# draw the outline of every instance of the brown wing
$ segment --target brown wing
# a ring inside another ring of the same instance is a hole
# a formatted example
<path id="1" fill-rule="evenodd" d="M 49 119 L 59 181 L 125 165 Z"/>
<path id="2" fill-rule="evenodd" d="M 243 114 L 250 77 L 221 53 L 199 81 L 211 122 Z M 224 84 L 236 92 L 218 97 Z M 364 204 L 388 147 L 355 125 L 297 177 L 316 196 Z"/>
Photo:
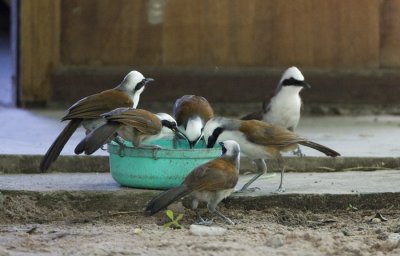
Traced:
<path id="1" fill-rule="evenodd" d="M 211 191 L 234 188 L 237 183 L 238 179 L 238 173 L 235 167 L 231 162 L 227 160 L 222 157 L 220 157 L 204 164 L 194 169 L 185 179 L 184 184 L 188 186 L 192 190 L 196 190 L 200 191 L 204 190 Z"/>
<path id="2" fill-rule="evenodd" d="M 206 122 L 214 116 L 214 113 L 212 108 L 208 101 L 204 97 L 200 96 L 192 95 L 185 95 L 178 99 L 177 99 L 174 105 L 173 112 L 174 118 L 176 119 L 178 126 L 182 125 L 186 125 L 187 120 L 193 115 L 197 115 L 201 118 Z"/>
<path id="3" fill-rule="evenodd" d="M 268 145 L 273 145 L 284 148 L 289 145 L 298 143 L 307 140 L 286 129 L 268 124 L 264 122 L 255 120 L 248 120 L 242 121 L 239 130 L 245 134 L 247 139 L 252 142 L 258 144 L 267 146 Z"/>
<path id="4" fill-rule="evenodd" d="M 122 124 L 133 127 L 142 133 L 149 135 L 154 135 L 159 133 L 162 129 L 162 125 L 160 119 L 154 114 L 148 111 L 142 109 L 124 108 L 119 108 L 108 113 L 104 114 L 105 118 L 110 121 L 122 123 Z"/>
<path id="5" fill-rule="evenodd" d="M 133 103 L 132 99 L 125 93 L 121 91 L 115 89 L 111 89 L 95 94 L 91 95 L 80 100 L 73 105 L 68 109 L 68 114 L 61 120 L 69 120 L 78 118 L 81 119 L 96 119 L 100 117 L 100 115 L 104 113 L 120 107 L 132 107 Z"/>

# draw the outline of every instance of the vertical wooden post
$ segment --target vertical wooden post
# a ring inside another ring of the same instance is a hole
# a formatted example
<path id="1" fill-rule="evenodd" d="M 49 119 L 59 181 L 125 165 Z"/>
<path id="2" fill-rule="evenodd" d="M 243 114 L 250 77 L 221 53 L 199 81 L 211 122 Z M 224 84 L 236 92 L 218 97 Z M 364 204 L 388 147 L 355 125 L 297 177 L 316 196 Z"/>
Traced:
<path id="1" fill-rule="evenodd" d="M 33 1 L 27 0 L 20 0 L 19 33 L 19 71 L 20 105 L 24 107 L 44 105 L 50 97 L 50 88 L 51 71 L 59 64 L 60 40 L 60 0 L 37 0 Z"/>
<path id="2" fill-rule="evenodd" d="M 400 0 L 385 0 L 381 9 L 380 34 L 380 48 L 381 52 L 380 57 L 380 67 L 387 68 L 396 68 L 400 67 L 400 8 Z"/>

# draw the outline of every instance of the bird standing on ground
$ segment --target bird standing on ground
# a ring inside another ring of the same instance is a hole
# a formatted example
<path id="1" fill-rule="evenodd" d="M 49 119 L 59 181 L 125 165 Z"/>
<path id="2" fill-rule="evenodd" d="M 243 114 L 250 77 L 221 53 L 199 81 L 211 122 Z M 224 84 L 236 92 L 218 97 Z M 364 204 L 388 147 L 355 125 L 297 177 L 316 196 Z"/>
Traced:
<path id="1" fill-rule="evenodd" d="M 281 152 L 292 150 L 300 144 L 317 150 L 329 156 L 334 157 L 339 156 L 339 153 L 329 148 L 311 141 L 305 138 L 299 136 L 287 129 L 271 125 L 261 121 L 255 120 L 240 120 L 221 117 L 214 117 L 208 121 L 204 128 L 204 138 L 209 148 L 213 147 L 216 142 L 227 140 L 235 140 L 240 146 L 242 153 L 256 162 L 258 169 L 258 173 L 248 182 L 242 187 L 241 191 L 247 190 L 250 184 L 254 182 L 259 177 L 267 172 L 267 168 L 264 159 L 277 159 L 281 171 L 281 179 L 278 191 L 284 191 L 283 186 L 283 179 L 284 171 L 283 160 Z"/>
<path id="2" fill-rule="evenodd" d="M 78 154 L 85 152 L 85 154 L 90 155 L 105 144 L 114 139 L 118 136 L 127 141 L 132 142 L 133 146 L 137 148 L 159 149 L 160 147 L 156 145 L 146 145 L 141 143 L 148 142 L 168 136 L 172 136 L 172 132 L 178 132 L 176 121 L 169 115 L 165 113 L 154 114 L 148 111 L 142 109 L 124 108 L 119 108 L 102 115 L 107 122 L 91 132 L 79 143 L 75 149 L 75 153 Z M 122 142 L 120 142 L 121 149 L 124 147 Z"/>
<path id="3" fill-rule="evenodd" d="M 302 108 L 302 101 L 300 97 L 300 91 L 304 88 L 310 88 L 310 84 L 306 83 L 303 75 L 298 68 L 293 66 L 287 69 L 283 74 L 274 94 L 269 101 L 264 101 L 261 110 L 240 118 L 243 120 L 251 120 L 253 119 L 263 121 L 272 125 L 282 127 L 294 132 L 299 122 Z M 300 148 L 294 154 L 302 155 Z"/>
<path id="4" fill-rule="evenodd" d="M 149 202 L 146 211 L 150 214 L 154 214 L 170 205 L 175 201 L 188 194 L 192 193 L 193 197 L 191 206 L 193 210 L 196 210 L 200 201 L 206 202 L 209 211 L 216 214 L 224 220 L 228 224 L 234 224 L 231 220 L 218 211 L 216 208 L 220 201 L 227 197 L 232 193 L 234 188 L 238 181 L 240 164 L 240 146 L 234 141 L 229 140 L 219 143 L 222 147 L 222 156 L 197 167 L 189 173 L 181 185 L 177 187 L 161 193 Z M 203 220 L 197 211 L 197 214 L 201 224 L 208 224 L 208 222 Z"/>
<path id="5" fill-rule="evenodd" d="M 177 123 L 179 128 L 183 134 L 185 134 L 188 140 L 190 148 L 193 148 L 202 137 L 202 130 L 205 124 L 208 120 L 214 116 L 214 113 L 212 108 L 208 101 L 204 97 L 193 95 L 185 95 L 180 98 L 176 100 L 173 109 L 173 115 Z"/>
<path id="6" fill-rule="evenodd" d="M 117 87 L 91 95 L 80 100 L 74 104 L 68 109 L 68 113 L 62 118 L 62 121 L 69 120 L 69 122 L 50 147 L 43 158 L 40 164 L 40 169 L 42 172 L 47 171 L 50 166 L 58 157 L 63 148 L 72 135 L 81 124 L 85 128 L 87 133 L 104 123 L 104 119 L 100 115 L 104 113 L 120 107 L 131 107 L 136 108 L 139 102 L 140 96 L 148 83 L 154 79 L 150 78 L 145 78 L 139 71 L 130 71 L 125 77 L 121 83 Z"/>

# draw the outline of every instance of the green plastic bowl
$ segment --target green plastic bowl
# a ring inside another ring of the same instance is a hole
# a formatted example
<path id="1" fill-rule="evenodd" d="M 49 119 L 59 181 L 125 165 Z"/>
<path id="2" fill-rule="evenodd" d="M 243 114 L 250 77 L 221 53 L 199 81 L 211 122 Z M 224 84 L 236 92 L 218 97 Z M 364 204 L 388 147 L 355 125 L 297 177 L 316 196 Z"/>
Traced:
<path id="1" fill-rule="evenodd" d="M 195 149 L 189 149 L 187 141 L 179 141 L 177 149 L 173 149 L 172 139 L 164 139 L 155 141 L 151 143 L 162 147 L 162 149 L 155 151 L 156 158 L 153 157 L 153 150 L 149 149 L 135 149 L 129 141 L 125 143 L 126 147 L 122 153 L 122 157 L 118 155 L 119 145 L 113 142 L 108 145 L 110 169 L 111 174 L 114 180 L 123 186 L 138 188 L 155 189 L 168 189 L 180 185 L 189 172 L 198 166 L 221 155 L 221 148 L 213 148 L 209 149 L 205 147 L 204 142 L 199 142 Z"/>

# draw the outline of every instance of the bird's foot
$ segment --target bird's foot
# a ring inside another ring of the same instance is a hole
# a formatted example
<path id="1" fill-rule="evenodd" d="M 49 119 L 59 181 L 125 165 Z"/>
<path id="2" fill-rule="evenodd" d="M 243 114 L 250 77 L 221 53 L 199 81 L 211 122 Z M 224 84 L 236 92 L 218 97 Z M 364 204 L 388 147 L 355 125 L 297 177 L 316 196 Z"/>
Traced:
<path id="1" fill-rule="evenodd" d="M 243 188 L 234 192 L 235 193 L 252 193 L 256 191 L 261 190 L 259 187 L 250 187 L 252 188 L 243 187 Z"/>
<path id="2" fill-rule="evenodd" d="M 230 225 L 235 225 L 235 222 L 234 222 L 230 219 L 226 217 L 224 220 L 225 222 L 225 224 Z"/>
<path id="3" fill-rule="evenodd" d="M 285 192 L 285 188 L 281 187 L 279 187 L 274 193 L 278 194 L 283 193 Z"/>
<path id="4" fill-rule="evenodd" d="M 118 152 L 117 152 L 120 157 L 124 157 L 125 156 L 125 152 L 124 154 L 126 146 L 124 145 L 119 145 L 119 147 Z"/>
<path id="5" fill-rule="evenodd" d="M 120 157 L 124 157 L 124 151 L 126 147 L 126 146 L 123 141 L 122 138 L 118 137 L 115 137 L 113 141 L 117 143 L 119 147 L 118 152 L 117 152 Z M 103 150 L 103 145 L 102 148 Z"/>
<path id="6" fill-rule="evenodd" d="M 211 226 L 213 224 L 213 220 L 204 219 L 200 217 L 195 223 L 197 225 Z"/>
<path id="7" fill-rule="evenodd" d="M 162 149 L 162 147 L 158 145 L 140 145 L 140 147 L 138 148 L 144 149 L 148 149 L 152 150 L 152 157 L 155 161 L 157 158 L 157 152 Z"/>
<path id="8" fill-rule="evenodd" d="M 298 147 L 298 148 L 292 151 L 293 155 L 300 157 L 302 157 L 306 156 L 306 155 L 302 153 L 301 149 Z"/>

